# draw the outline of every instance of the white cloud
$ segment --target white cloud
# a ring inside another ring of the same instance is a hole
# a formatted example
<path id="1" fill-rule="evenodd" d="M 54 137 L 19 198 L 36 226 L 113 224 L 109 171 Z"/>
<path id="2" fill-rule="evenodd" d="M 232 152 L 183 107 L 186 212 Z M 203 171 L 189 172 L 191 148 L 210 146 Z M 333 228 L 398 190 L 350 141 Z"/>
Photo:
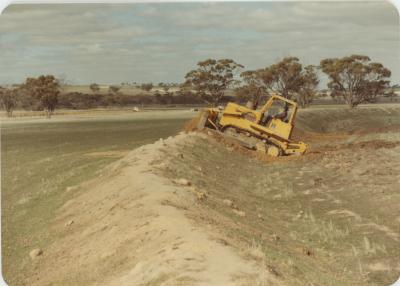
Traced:
<path id="1" fill-rule="evenodd" d="M 383 63 L 393 70 L 394 79 L 400 79 L 399 50 L 399 22 L 397 12 L 388 2 L 312 2 L 218 3 L 142 4 L 107 5 L 103 4 L 14 5 L 9 7 L 0 18 L 0 45 L 2 52 L 0 59 L 0 82 L 19 81 L 28 75 L 44 73 L 64 74 L 78 82 L 165 81 L 181 81 L 185 73 L 200 60 L 211 57 L 219 58 L 230 57 L 250 68 L 265 66 L 284 56 L 292 55 L 300 57 L 304 62 L 317 64 L 321 58 L 342 56 L 355 53 L 366 54 Z"/>

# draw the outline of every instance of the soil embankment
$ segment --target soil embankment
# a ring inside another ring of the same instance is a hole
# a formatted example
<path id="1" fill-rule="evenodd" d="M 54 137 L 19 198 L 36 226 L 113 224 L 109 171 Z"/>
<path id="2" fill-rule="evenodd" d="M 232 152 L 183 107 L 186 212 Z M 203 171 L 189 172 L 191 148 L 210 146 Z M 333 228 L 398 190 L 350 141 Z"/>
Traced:
<path id="1" fill-rule="evenodd" d="M 138 148 L 120 160 L 104 169 L 96 179 L 71 190 L 76 192 L 76 197 L 68 202 L 61 208 L 51 231 L 58 234 L 61 238 L 45 249 L 42 256 L 35 260 L 36 270 L 29 282 L 30 285 L 48 285 L 52 284 L 73 285 L 218 285 L 257 285 L 258 281 L 272 281 L 276 280 L 254 262 L 246 260 L 225 243 L 216 235 L 209 232 L 206 226 L 193 225 L 178 205 L 194 205 L 198 203 L 188 182 L 174 182 L 158 175 L 159 169 L 165 167 L 164 158 L 165 153 L 177 155 L 177 144 L 192 145 L 199 135 L 181 135 Z"/>
<path id="2" fill-rule="evenodd" d="M 313 109 L 300 112 L 295 136 L 310 144 L 310 152 L 304 156 L 269 159 L 201 134 L 185 134 L 136 149 L 120 160 L 104 169 L 98 178 L 74 189 L 77 195 L 60 210 L 52 230 L 61 238 L 46 249 L 41 257 L 35 261 L 37 270 L 29 284 L 40 285 L 56 284 L 81 285 L 336 285 L 388 285 L 398 278 L 400 271 L 399 257 L 400 253 L 400 195 L 398 188 L 400 181 L 400 108 L 394 106 L 355 109 Z"/>

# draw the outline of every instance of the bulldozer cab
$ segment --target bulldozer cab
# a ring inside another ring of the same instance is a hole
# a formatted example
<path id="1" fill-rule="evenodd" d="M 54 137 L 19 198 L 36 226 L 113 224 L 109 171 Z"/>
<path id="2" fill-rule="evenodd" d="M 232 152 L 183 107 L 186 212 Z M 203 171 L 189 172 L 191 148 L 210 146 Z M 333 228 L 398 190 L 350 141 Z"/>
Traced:
<path id="1" fill-rule="evenodd" d="M 261 110 L 261 116 L 260 125 L 265 126 L 265 127 L 274 131 L 274 133 L 285 139 L 289 139 L 293 128 L 293 122 L 297 111 L 297 107 L 296 103 L 292 101 L 278 95 L 273 95 L 267 102 Z"/>
<path id="2" fill-rule="evenodd" d="M 265 121 L 268 116 L 272 119 L 279 119 L 283 122 L 290 124 L 292 124 L 294 119 L 295 114 L 297 110 L 297 106 L 295 102 L 292 101 L 278 95 L 273 95 L 262 108 L 261 111 L 262 117 L 261 121 Z"/>

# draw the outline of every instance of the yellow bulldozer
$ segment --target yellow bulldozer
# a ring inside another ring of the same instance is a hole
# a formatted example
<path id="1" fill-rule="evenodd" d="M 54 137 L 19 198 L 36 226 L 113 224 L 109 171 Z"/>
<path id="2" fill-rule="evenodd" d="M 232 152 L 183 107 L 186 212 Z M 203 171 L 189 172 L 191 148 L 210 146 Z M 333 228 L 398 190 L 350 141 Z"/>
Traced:
<path id="1" fill-rule="evenodd" d="M 198 122 L 197 129 L 202 130 L 206 128 L 214 129 L 225 136 L 237 141 L 242 145 L 250 149 L 255 149 L 259 151 L 264 152 L 271 156 L 277 157 L 283 155 L 301 155 L 305 153 L 308 145 L 303 142 L 294 142 L 290 140 L 298 107 L 296 103 L 274 93 L 269 99 L 263 107 L 259 110 L 254 110 L 250 108 L 233 103 L 228 103 L 225 108 L 209 108 L 202 111 Z"/>

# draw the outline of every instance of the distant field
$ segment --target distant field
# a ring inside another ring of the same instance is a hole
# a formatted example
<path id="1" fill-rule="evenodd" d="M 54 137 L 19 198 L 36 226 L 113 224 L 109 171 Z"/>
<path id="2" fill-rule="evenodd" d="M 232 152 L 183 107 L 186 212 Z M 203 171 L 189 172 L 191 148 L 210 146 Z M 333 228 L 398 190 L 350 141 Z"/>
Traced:
<path id="1" fill-rule="evenodd" d="M 51 121 L 58 120 L 70 120 L 106 117 L 135 116 L 135 118 L 148 118 L 148 116 L 159 117 L 170 116 L 166 114 L 171 114 L 175 111 L 180 111 L 184 113 L 193 113 L 192 108 L 200 108 L 193 105 L 188 106 L 184 105 L 174 106 L 173 107 L 169 106 L 157 105 L 159 106 L 151 106 L 139 107 L 140 112 L 135 112 L 133 107 L 110 107 L 106 108 L 84 109 L 75 110 L 73 109 L 56 109 L 53 114 Z M 47 122 L 48 120 L 44 111 L 18 110 L 13 111 L 13 118 L 8 118 L 5 111 L 0 111 L 0 117 L 3 122 L 11 122 L 23 120 L 42 119 Z M 168 111 L 166 112 L 158 113 L 161 111 Z"/>
<path id="2" fill-rule="evenodd" d="M 54 211 L 68 199 L 72 196 L 71 192 L 67 192 L 68 188 L 94 177 L 103 166 L 122 157 L 129 151 L 139 146 L 173 135 L 179 131 L 184 123 L 193 113 L 185 111 L 168 111 L 160 112 L 131 113 L 122 115 L 87 117 L 56 117 L 50 120 L 42 118 L 30 119 L 15 119 L 2 122 L 1 134 L 2 174 L 1 180 L 2 190 L 2 252 L 3 274 L 9 283 L 16 285 L 22 285 L 25 276 L 33 271 L 28 254 L 31 249 L 49 244 L 55 237 L 50 236 L 50 232 L 46 229 L 50 220 L 54 217 Z"/>
<path id="3" fill-rule="evenodd" d="M 141 89 L 137 87 L 131 86 L 121 86 L 120 92 L 127 95 L 149 94 L 154 93 L 152 92 L 158 91 L 161 93 L 165 92 L 162 88 L 158 87 L 154 87 L 151 92 L 148 92 Z M 65 87 L 63 91 L 64 93 L 77 92 L 91 94 L 93 93 L 88 85 L 69 85 Z M 100 89 L 99 93 L 104 94 L 109 93 L 109 86 L 107 85 L 100 85 Z M 180 89 L 177 87 L 171 87 L 168 92 L 174 92 Z"/>

